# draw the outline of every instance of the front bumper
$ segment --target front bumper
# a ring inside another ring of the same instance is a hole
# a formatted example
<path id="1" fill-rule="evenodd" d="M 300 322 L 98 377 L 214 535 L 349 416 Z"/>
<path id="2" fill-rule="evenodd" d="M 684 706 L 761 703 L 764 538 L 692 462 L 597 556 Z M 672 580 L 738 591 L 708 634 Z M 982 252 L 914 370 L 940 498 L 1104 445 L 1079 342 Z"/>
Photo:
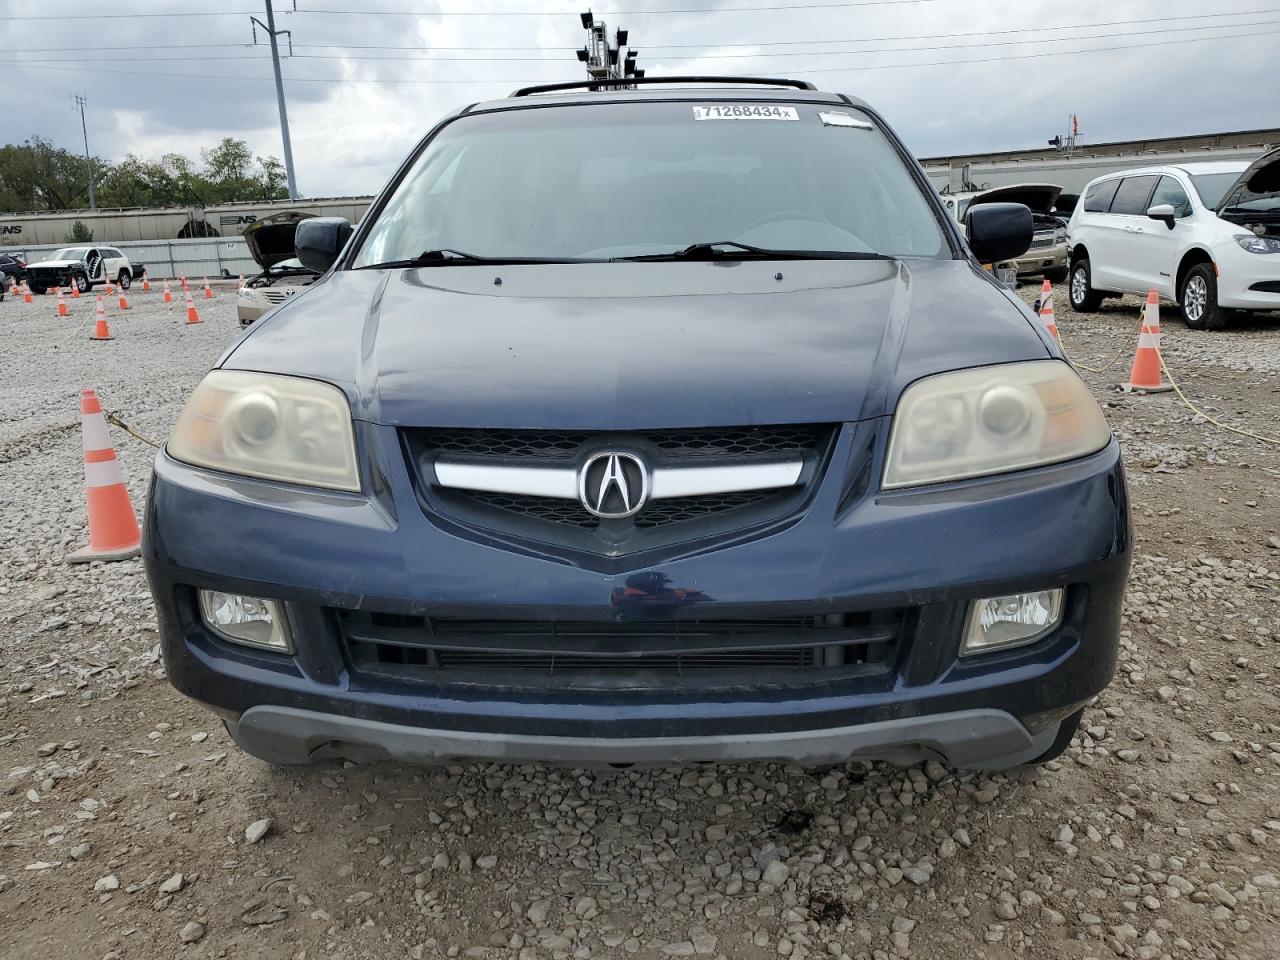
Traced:
<path id="1" fill-rule="evenodd" d="M 1235 242 L 1220 244 L 1213 252 L 1217 274 L 1217 295 L 1219 304 L 1226 308 L 1262 311 L 1280 310 L 1280 254 L 1255 254 L 1241 249 Z"/>
<path id="2" fill-rule="evenodd" d="M 1065 241 L 1046 247 L 1031 249 L 1016 261 L 1018 275 L 1042 274 L 1046 271 L 1061 270 L 1065 271 L 1068 265 L 1067 245 Z"/>
<path id="3" fill-rule="evenodd" d="M 164 660 L 177 689 L 218 711 L 249 752 L 285 763 L 333 754 L 432 760 L 468 756 L 570 763 L 677 763 L 689 760 L 774 758 L 815 762 L 870 756 L 904 762 L 934 756 L 965 767 L 1002 767 L 1034 759 L 1051 743 L 1060 722 L 1104 688 L 1113 674 L 1130 545 L 1128 502 L 1115 442 L 1091 458 L 1013 476 L 862 497 L 849 507 L 842 477 L 828 477 L 795 523 L 751 540 L 598 570 L 467 536 L 439 522 L 420 506 L 403 463 L 381 462 L 386 489 L 376 498 L 313 491 L 215 474 L 158 456 L 148 504 L 144 556 L 159 614 Z M 680 680 L 662 688 L 607 684 L 582 688 L 566 684 L 394 675 L 369 670 L 356 658 L 341 622 L 354 610 L 389 616 L 483 617 L 495 620 L 615 622 L 629 615 L 616 598 L 639 576 L 669 584 L 662 606 L 639 611 L 640 618 L 819 616 L 838 610 L 904 610 L 901 638 L 880 668 L 850 675 L 761 676 L 735 684 Z M 957 657 L 963 615 L 974 598 L 1059 586 L 1068 588 L 1067 615 L 1057 631 L 1027 647 L 965 659 Z M 195 612 L 197 587 L 284 600 L 297 651 L 293 657 L 232 646 L 211 633 Z M 365 426 L 382 440 L 372 446 L 395 452 L 395 430 Z M 830 462 L 846 462 L 853 440 L 845 430 Z"/>

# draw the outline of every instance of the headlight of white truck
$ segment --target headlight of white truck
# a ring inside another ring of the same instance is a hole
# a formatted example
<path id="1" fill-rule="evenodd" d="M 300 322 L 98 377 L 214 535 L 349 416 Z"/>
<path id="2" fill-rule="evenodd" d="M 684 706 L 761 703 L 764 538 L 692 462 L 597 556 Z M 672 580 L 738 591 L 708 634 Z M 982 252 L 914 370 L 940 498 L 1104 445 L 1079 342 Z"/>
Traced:
<path id="1" fill-rule="evenodd" d="M 198 386 L 180 416 L 166 447 L 171 457 L 184 462 L 246 476 L 347 491 L 360 490 L 351 411 L 343 391 L 329 384 L 302 378 L 252 372 L 217 370 L 210 372 Z"/>
<path id="2" fill-rule="evenodd" d="M 1110 431 L 1098 405 L 1076 373 L 1063 361 L 1047 360 L 998 365 L 939 374 L 918 381 L 905 389 L 895 415 L 883 481 L 884 488 L 908 487 L 1013 471 L 1079 458 L 1101 450 L 1110 440 Z"/>

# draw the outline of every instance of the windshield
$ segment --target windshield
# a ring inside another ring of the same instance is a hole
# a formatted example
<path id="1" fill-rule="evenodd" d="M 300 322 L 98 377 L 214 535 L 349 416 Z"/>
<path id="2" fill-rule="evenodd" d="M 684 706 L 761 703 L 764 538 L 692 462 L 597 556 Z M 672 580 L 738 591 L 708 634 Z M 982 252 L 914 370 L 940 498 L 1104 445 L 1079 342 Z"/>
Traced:
<path id="1" fill-rule="evenodd" d="M 391 197 L 356 256 L 355 267 L 414 259 L 429 251 L 462 252 L 474 258 L 606 259 L 675 253 L 696 244 L 734 242 L 772 251 L 814 251 L 906 257 L 943 257 L 951 254 L 925 197 L 890 142 L 860 112 L 813 105 L 653 103 L 636 102 L 510 110 L 464 117 L 448 125 L 427 147 Z M 707 111 L 758 110 L 756 117 L 695 119 Z"/>
<path id="2" fill-rule="evenodd" d="M 1246 168 L 1242 167 L 1237 171 L 1233 172 L 1206 174 L 1191 174 L 1191 180 L 1204 205 L 1212 209 L 1216 208 L 1222 199 L 1224 194 L 1240 176 Z"/>
<path id="3" fill-rule="evenodd" d="M 52 260 L 83 260 L 88 251 L 87 248 L 64 248 L 55 252 L 50 258 Z"/>

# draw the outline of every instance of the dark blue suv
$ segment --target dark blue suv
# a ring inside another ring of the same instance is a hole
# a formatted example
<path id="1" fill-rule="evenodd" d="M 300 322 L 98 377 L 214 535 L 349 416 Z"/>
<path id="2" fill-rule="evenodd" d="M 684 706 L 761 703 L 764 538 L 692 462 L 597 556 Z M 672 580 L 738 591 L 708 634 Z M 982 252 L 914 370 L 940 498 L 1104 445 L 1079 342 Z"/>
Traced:
<path id="1" fill-rule="evenodd" d="M 534 88 L 458 111 L 429 131 L 356 227 L 332 217 L 301 222 L 295 252 L 323 278 L 245 332 L 195 390 L 154 468 L 144 550 L 172 683 L 219 714 L 245 751 L 278 764 L 335 756 L 433 761 L 462 757 L 621 765 L 761 758 L 810 763 L 872 758 L 994 769 L 1055 757 L 1112 675 L 1132 539 L 1119 450 L 1093 398 L 1034 315 L 982 267 L 1026 250 L 1032 217 L 1022 205 L 977 206 L 961 234 L 887 123 L 865 103 L 790 80 L 647 79 L 634 87 Z"/>

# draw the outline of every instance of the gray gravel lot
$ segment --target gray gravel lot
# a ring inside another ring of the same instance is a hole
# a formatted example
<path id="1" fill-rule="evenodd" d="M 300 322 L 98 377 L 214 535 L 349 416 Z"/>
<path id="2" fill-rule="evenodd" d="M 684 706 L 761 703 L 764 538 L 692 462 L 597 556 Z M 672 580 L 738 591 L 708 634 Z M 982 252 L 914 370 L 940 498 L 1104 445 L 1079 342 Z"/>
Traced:
<path id="1" fill-rule="evenodd" d="M 1072 354 L 1094 367 L 1122 355 L 1107 372 L 1086 375 L 1126 447 L 1139 541 L 1116 681 L 1087 712 L 1084 731 L 1059 762 L 1004 776 L 956 774 L 933 763 L 906 770 L 858 763 L 812 771 L 777 765 L 725 765 L 613 774 L 475 763 L 430 770 L 390 764 L 274 770 L 238 754 L 213 716 L 179 697 L 162 678 L 151 604 L 138 560 L 73 569 L 61 561 L 86 540 L 77 393 L 89 386 L 140 434 L 162 440 L 190 389 L 237 333 L 230 292 L 199 304 L 205 323 L 186 327 L 182 308 L 135 289 L 131 312 L 110 311 L 113 342 L 89 342 L 93 298 L 76 301 L 72 319 L 56 318 L 53 298 L 0 303 L 0 530 L 0 956 L 19 958 L 267 957 L 324 958 L 857 957 L 1280 958 L 1280 452 L 1205 423 L 1169 396 L 1125 397 L 1111 387 L 1125 376 L 1137 330 L 1137 301 L 1110 301 L 1101 315 L 1077 318 L 1058 293 L 1058 323 Z M 1280 429 L 1280 318 L 1260 319 L 1223 333 L 1191 333 L 1165 309 L 1166 356 L 1180 383 L 1216 417 L 1266 433 Z M 113 429 L 121 463 L 140 513 L 153 451 Z"/>

